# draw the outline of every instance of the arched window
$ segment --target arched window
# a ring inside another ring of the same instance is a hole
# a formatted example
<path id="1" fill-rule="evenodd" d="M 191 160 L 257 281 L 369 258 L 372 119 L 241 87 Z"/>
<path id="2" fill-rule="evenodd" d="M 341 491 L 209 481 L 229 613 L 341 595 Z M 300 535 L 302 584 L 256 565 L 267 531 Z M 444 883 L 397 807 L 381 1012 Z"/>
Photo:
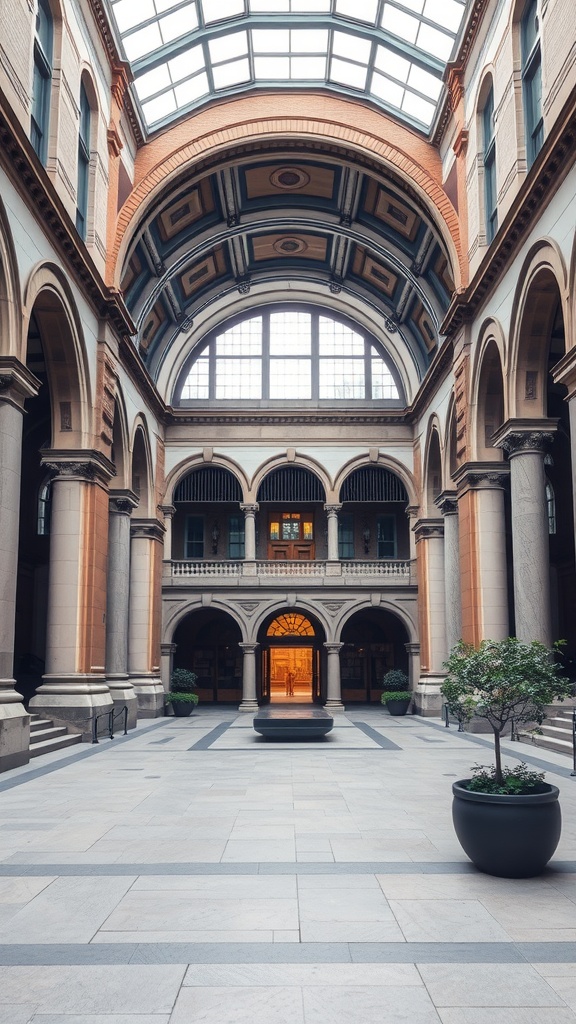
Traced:
<path id="1" fill-rule="evenodd" d="M 490 244 L 496 232 L 498 222 L 497 199 L 496 166 L 496 150 L 494 112 L 494 93 L 491 87 L 482 112 L 484 181 L 486 242 Z"/>
<path id="2" fill-rule="evenodd" d="M 557 531 L 556 512 L 556 504 L 554 491 L 551 483 L 547 480 L 545 487 L 545 493 L 547 513 L 548 523 L 548 529 L 549 535 L 555 535 Z"/>
<path id="3" fill-rule="evenodd" d="M 37 517 L 37 536 L 49 536 L 50 532 L 51 506 L 51 480 L 47 479 L 42 484 L 38 494 Z"/>
<path id="4" fill-rule="evenodd" d="M 527 161 L 528 168 L 532 165 L 543 143 L 542 84 L 540 33 L 538 10 L 538 0 L 527 0 L 521 22 L 521 43 L 522 75 Z"/>
<path id="5" fill-rule="evenodd" d="M 214 336 L 205 344 L 188 369 L 176 402 L 257 400 L 322 401 L 389 400 L 398 402 L 400 396 L 396 380 L 375 342 L 349 325 L 318 312 L 288 309 L 265 312 L 242 321 Z"/>
<path id="6" fill-rule="evenodd" d="M 315 631 L 310 621 L 303 615 L 299 613 L 286 613 L 277 617 L 269 626 L 266 635 L 275 637 L 288 636 L 315 636 Z"/>
<path id="7" fill-rule="evenodd" d="M 50 109 L 50 96 L 52 72 L 53 46 L 53 19 L 48 0 L 38 0 L 35 29 L 31 125 L 31 141 L 34 149 L 42 163 L 46 163 L 49 119 Z"/>
<path id="8" fill-rule="evenodd" d="M 91 120 L 91 108 L 83 82 L 80 87 L 80 108 L 78 146 L 78 169 L 77 194 L 76 227 L 82 239 L 86 238 L 89 192 L 90 150 Z"/>

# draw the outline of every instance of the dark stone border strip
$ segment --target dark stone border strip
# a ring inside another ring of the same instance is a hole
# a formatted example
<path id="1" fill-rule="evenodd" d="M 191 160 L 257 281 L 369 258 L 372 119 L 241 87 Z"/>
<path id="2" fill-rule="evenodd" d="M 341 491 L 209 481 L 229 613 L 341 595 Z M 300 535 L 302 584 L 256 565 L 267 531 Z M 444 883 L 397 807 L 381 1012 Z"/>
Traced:
<path id="1" fill-rule="evenodd" d="M 155 722 L 149 726 L 131 732 L 124 736 L 115 736 L 113 740 L 106 738 L 100 738 L 98 744 L 82 745 L 83 749 L 79 750 L 75 753 L 37 768 L 32 768 L 28 771 L 24 772 L 13 778 L 0 781 L 0 793 L 4 792 L 30 781 L 43 777 L 74 763 L 98 754 L 105 750 L 114 749 L 135 739 L 144 737 L 154 730 L 165 726 L 171 720 L 163 717 L 160 722 Z"/>
<path id="2" fill-rule="evenodd" d="M 233 722 L 223 722 L 218 725 L 189 748 L 187 748 L 188 751 L 201 750 L 208 750 L 216 740 L 226 732 L 231 726 Z"/>
<path id="3" fill-rule="evenodd" d="M 116 863 L 72 864 L 42 863 L 36 864 L 11 862 L 0 863 L 0 877 L 42 877 L 47 876 L 80 877 L 190 875 L 360 875 L 370 874 L 393 875 L 415 874 L 430 875 L 460 874 L 481 874 L 469 861 L 445 862 L 267 862 L 188 863 L 182 862 L 152 863 Z M 552 882 L 556 875 L 576 872 L 576 861 L 559 861 L 553 861 L 541 878 Z"/>
<path id="4" fill-rule="evenodd" d="M 253 964 L 413 963 L 492 963 L 505 964 L 542 962 L 553 963 L 573 962 L 576 958 L 576 942 L 520 943 L 397 943 L 191 943 L 168 943 L 22 944 L 0 946 L 0 966 L 65 966 L 155 964 Z"/>
<path id="5" fill-rule="evenodd" d="M 403 749 L 387 737 L 377 731 L 370 726 L 362 722 L 354 721 L 353 725 L 376 743 L 380 748 L 399 751 Z"/>

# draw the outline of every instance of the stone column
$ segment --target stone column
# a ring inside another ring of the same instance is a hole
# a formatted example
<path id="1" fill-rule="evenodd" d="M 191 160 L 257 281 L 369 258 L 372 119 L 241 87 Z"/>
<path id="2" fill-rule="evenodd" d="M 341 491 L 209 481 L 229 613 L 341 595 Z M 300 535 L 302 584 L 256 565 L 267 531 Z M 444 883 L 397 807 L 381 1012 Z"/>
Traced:
<path id="1" fill-rule="evenodd" d="M 461 597 L 459 553 L 459 533 L 458 504 L 455 492 L 445 492 L 436 499 L 435 503 L 444 517 L 444 571 L 445 593 L 446 649 L 449 654 L 462 635 Z"/>
<path id="2" fill-rule="evenodd" d="M 500 640 L 509 635 L 508 590 L 505 513 L 505 491 L 509 476 L 509 467 L 505 462 L 465 463 L 454 476 L 458 486 L 460 537 L 460 570 L 462 605 L 462 636 L 465 641 L 476 645 L 484 639 Z"/>
<path id="3" fill-rule="evenodd" d="M 567 393 L 565 399 L 568 403 L 569 411 L 569 421 L 571 444 L 572 499 L 573 520 L 576 540 L 576 455 L 574 449 L 576 442 L 576 347 L 571 347 L 562 359 L 552 368 L 552 375 L 554 382 L 563 384 Z"/>
<path id="4" fill-rule="evenodd" d="M 106 633 L 106 680 L 112 696 L 116 713 L 126 705 L 128 709 L 128 728 L 135 728 L 137 719 L 137 699 L 134 687 L 129 679 L 128 668 L 129 595 L 130 591 L 130 515 L 138 503 L 137 496 L 129 491 L 111 491 L 109 509 Z"/>
<path id="5" fill-rule="evenodd" d="M 416 538 L 414 530 L 419 514 L 419 506 L 407 506 L 405 511 L 409 522 L 409 547 L 410 569 L 410 584 L 417 584 L 416 557 Z"/>
<path id="6" fill-rule="evenodd" d="M 173 658 L 177 648 L 176 643 L 162 643 L 160 648 L 161 650 L 161 677 L 164 691 L 169 693 L 172 672 L 173 668 Z"/>
<path id="7" fill-rule="evenodd" d="M 153 670 L 152 632 L 153 628 L 152 618 L 154 579 L 154 545 L 162 542 L 164 532 L 160 523 L 153 519 L 134 519 L 131 524 L 129 626 L 128 664 L 129 676 L 136 693 L 138 705 L 138 716 L 144 718 L 161 717 L 164 713 L 164 689 L 157 672 Z"/>
<path id="8" fill-rule="evenodd" d="M 324 509 L 327 514 L 327 553 L 328 561 L 334 562 L 339 561 L 338 524 L 338 514 L 342 507 L 341 503 L 331 505 L 325 504 Z"/>
<path id="9" fill-rule="evenodd" d="M 113 471 L 112 465 L 97 451 L 68 451 L 52 450 L 43 454 L 42 463 L 54 473 L 51 488 L 52 494 L 46 649 L 46 671 L 36 695 L 30 702 L 30 709 L 44 716 L 67 722 L 88 738 L 91 733 L 93 716 L 110 711 L 114 706 L 105 678 L 105 576 L 98 563 L 101 544 L 106 551 L 107 518 L 96 519 L 93 508 L 100 505 L 100 495 L 90 494 L 91 488 L 100 488 L 107 505 L 108 497 L 106 488 Z M 99 526 L 103 526 L 103 537 L 93 536 Z M 103 732 L 108 725 L 103 719 L 98 726 Z"/>
<path id="10" fill-rule="evenodd" d="M 245 550 L 244 561 L 242 567 L 242 574 L 245 576 L 256 576 L 256 525 L 255 518 L 259 508 L 257 502 L 252 504 L 241 504 L 240 507 L 245 516 Z"/>
<path id="11" fill-rule="evenodd" d="M 440 688 L 445 675 L 443 664 L 447 656 L 446 636 L 444 526 L 442 519 L 424 519 L 417 522 L 415 528 L 417 551 L 419 619 L 420 623 L 421 663 L 420 677 L 415 693 L 416 712 L 427 716 L 440 714 L 441 701 Z"/>
<path id="12" fill-rule="evenodd" d="M 164 540 L 164 553 L 163 555 L 164 561 L 172 561 L 172 521 L 176 511 L 175 505 L 163 505 L 159 507 L 164 516 L 164 525 L 165 529 Z"/>
<path id="13" fill-rule="evenodd" d="M 258 705 L 256 687 L 256 652 L 259 646 L 259 643 L 246 643 L 242 642 L 238 644 L 243 653 L 243 683 L 242 700 L 238 711 L 253 713 L 258 710 Z"/>
<path id="14" fill-rule="evenodd" d="M 420 643 L 408 643 L 404 645 L 409 658 L 409 681 L 411 690 L 415 691 L 420 678 Z"/>
<path id="15" fill-rule="evenodd" d="M 342 712 L 345 710 L 342 700 L 341 695 L 340 649 L 345 645 L 340 642 L 328 642 L 323 645 L 327 652 L 327 698 L 324 706 L 327 713 Z"/>
<path id="16" fill-rule="evenodd" d="M 545 494 L 544 458 L 548 445 L 552 442 L 557 421 L 543 421 L 540 430 L 519 421 L 509 421 L 499 432 L 494 442 L 508 453 L 510 467 L 513 566 L 516 637 L 527 643 L 538 640 L 550 647 L 553 643 L 550 598 L 549 531 Z"/>
<path id="17" fill-rule="evenodd" d="M 15 690 L 15 681 L 13 677 L 15 614 L 18 557 L 20 496 L 20 481 L 22 450 L 22 425 L 25 399 L 36 394 L 40 383 L 28 370 L 14 359 L 1 359 L 0 364 L 0 772 L 29 763 L 29 717 L 23 705 L 21 694 Z"/>

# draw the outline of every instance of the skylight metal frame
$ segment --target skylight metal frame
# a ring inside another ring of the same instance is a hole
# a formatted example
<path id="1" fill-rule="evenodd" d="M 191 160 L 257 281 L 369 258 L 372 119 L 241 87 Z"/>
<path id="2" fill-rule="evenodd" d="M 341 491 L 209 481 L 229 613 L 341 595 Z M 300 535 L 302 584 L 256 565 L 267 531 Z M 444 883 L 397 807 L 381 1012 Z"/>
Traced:
<path id="1" fill-rule="evenodd" d="M 325 12 L 286 11 L 252 12 L 252 3 L 265 4 L 266 0 L 238 0 L 244 11 L 214 21 L 206 5 L 219 5 L 222 0 L 144 0 L 154 13 L 121 31 L 118 22 L 114 22 L 129 58 L 131 40 L 144 29 L 157 27 L 160 36 L 162 18 L 193 11 L 198 26 L 140 55 L 134 50 L 131 63 L 138 105 L 150 133 L 158 130 L 214 99 L 254 89 L 328 90 L 368 100 L 426 134 L 430 131 L 440 101 L 442 76 L 450 53 L 443 57 L 436 56 L 383 26 L 384 19 L 396 12 L 399 17 L 414 20 L 416 40 L 423 29 L 441 32 L 452 53 L 470 0 L 377 0 L 373 21 L 341 13 L 339 7 L 347 0 L 309 0 L 310 6 L 329 7 Z M 273 60 L 287 59 L 290 73 L 294 57 L 324 59 L 324 76 L 311 78 L 258 78 L 255 62 L 262 58 Z M 326 32 L 325 50 L 292 49 L 292 35 L 288 35 L 288 48 L 255 50 L 253 31 Z M 210 44 L 228 39 L 245 32 L 246 45 L 237 56 L 214 60 Z M 174 68 L 169 65 L 194 48 L 202 54 L 203 61 L 189 74 L 173 77 Z M 361 87 L 345 80 L 345 71 L 338 77 L 333 68 L 334 60 L 365 70 L 365 85 Z M 461 11 L 459 27 L 449 28 L 428 15 L 429 9 L 439 4 L 456 15 Z M 229 84 L 216 85 L 214 72 L 241 63 L 248 70 L 235 81 L 232 74 Z M 406 71 L 394 73 L 379 64 L 380 46 L 387 53 L 406 62 Z M 423 92 L 424 83 L 412 85 L 413 68 L 430 75 L 429 86 L 438 81 L 438 96 Z M 351 55 L 334 54 L 335 32 L 350 36 Z M 366 59 L 355 58 L 353 50 L 354 40 L 370 42 L 369 54 Z M 162 70 L 166 72 L 149 93 L 143 87 L 144 77 Z M 381 79 L 397 92 L 399 103 L 389 102 L 382 93 Z M 110 11 L 119 13 L 135 0 L 107 0 Z M 302 7 L 305 0 L 269 0 L 270 5 L 285 3 Z M 401 107 L 411 100 L 420 108 L 421 117 Z M 193 98 L 187 102 L 181 98 L 187 84 Z M 160 105 L 158 117 L 153 116 L 154 104 Z M 194 89 L 193 82 L 198 82 L 200 91 Z M 376 81 L 379 91 L 372 91 Z"/>

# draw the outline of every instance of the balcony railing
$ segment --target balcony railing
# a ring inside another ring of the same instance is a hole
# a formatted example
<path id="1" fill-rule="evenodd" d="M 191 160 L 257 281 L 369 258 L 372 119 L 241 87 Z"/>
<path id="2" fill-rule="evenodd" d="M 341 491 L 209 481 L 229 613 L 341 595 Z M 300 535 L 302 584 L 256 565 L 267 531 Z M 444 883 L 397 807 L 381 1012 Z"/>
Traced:
<path id="1" fill-rule="evenodd" d="M 410 560 L 389 560 L 359 561 L 353 560 L 327 561 L 272 560 L 244 561 L 220 560 L 215 561 L 201 560 L 172 560 L 164 563 L 164 577 L 179 583 L 198 581 L 204 579 L 254 577 L 262 581 L 284 579 L 295 577 L 314 579 L 321 583 L 328 577 L 330 584 L 343 577 L 343 583 L 359 577 L 376 577 L 380 583 L 389 583 L 393 585 L 408 584 L 416 581 L 413 577 L 414 565 Z"/>

